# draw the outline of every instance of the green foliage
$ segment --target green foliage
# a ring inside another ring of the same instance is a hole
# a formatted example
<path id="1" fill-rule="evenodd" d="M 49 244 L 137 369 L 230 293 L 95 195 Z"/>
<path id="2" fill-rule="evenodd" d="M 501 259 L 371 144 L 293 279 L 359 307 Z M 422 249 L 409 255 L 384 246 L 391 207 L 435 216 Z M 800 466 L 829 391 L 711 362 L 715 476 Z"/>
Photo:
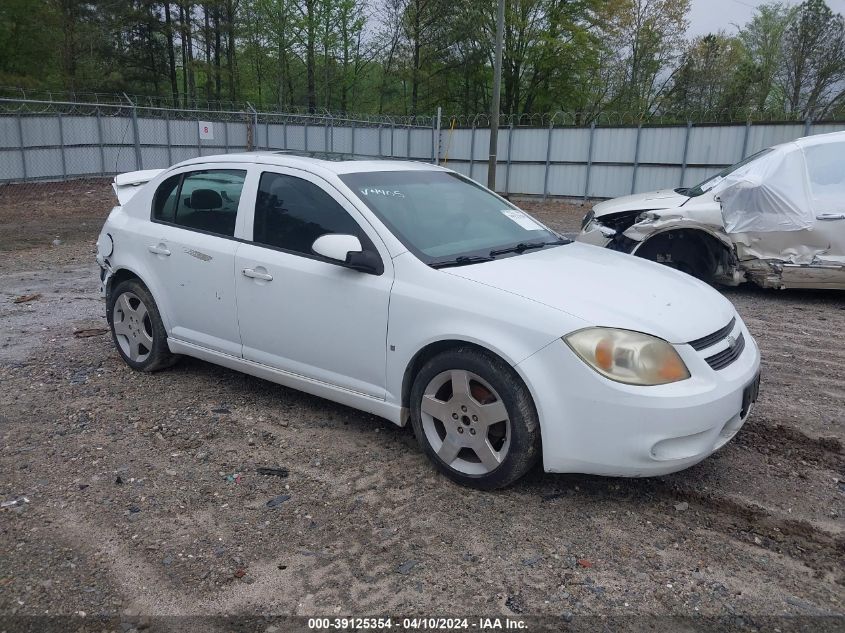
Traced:
<path id="1" fill-rule="evenodd" d="M 481 113 L 490 109 L 496 0 L 123 0 L 4 0 L 0 5 L 0 85 L 31 89 L 139 94 L 164 98 L 183 106 L 247 101 L 264 110 L 299 108 L 406 114 L 430 113 L 440 105 L 446 113 Z M 524 114 L 562 110 L 578 113 L 574 121 L 587 124 L 616 111 L 628 113 L 621 123 L 657 116 L 685 120 L 706 114 L 710 119 L 775 116 L 841 116 L 845 107 L 845 39 L 842 16 L 833 13 L 823 0 L 807 0 L 796 8 L 780 1 L 762 5 L 734 37 L 723 32 L 686 40 L 690 0 L 507 0 L 503 57 L 502 112 Z"/>

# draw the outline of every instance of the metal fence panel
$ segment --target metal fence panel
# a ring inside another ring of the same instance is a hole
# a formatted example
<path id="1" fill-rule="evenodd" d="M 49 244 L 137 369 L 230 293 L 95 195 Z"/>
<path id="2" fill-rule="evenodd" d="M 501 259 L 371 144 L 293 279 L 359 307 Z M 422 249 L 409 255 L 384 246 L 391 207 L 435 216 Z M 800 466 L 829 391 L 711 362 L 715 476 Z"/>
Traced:
<path id="1" fill-rule="evenodd" d="M 195 147 L 183 146 L 185 147 L 174 147 L 172 150 L 172 155 L 174 164 L 179 162 L 193 158 L 197 157 L 197 151 Z M 117 171 L 116 169 L 111 171 Z"/>
<path id="2" fill-rule="evenodd" d="M 679 186 L 681 171 L 681 167 L 663 166 L 639 165 L 637 177 L 637 191 L 648 191 L 662 189 L 672 189 Z"/>
<path id="3" fill-rule="evenodd" d="M 234 148 L 240 151 L 246 151 L 248 148 L 248 126 L 246 123 L 236 122 L 235 123 L 229 122 L 226 126 L 228 137 L 227 139 L 230 149 Z M 256 132 L 256 137 L 260 136 L 260 130 Z M 259 139 L 256 139 L 257 144 L 260 144 Z"/>
<path id="4" fill-rule="evenodd" d="M 380 132 L 377 128 L 365 128 L 363 129 L 356 129 L 355 138 L 355 149 L 357 153 L 369 156 L 379 156 L 379 141 L 378 137 Z"/>
<path id="5" fill-rule="evenodd" d="M 305 131 L 305 145 L 302 149 L 309 151 L 326 151 L 324 126 L 320 125 L 321 126 L 308 125 Z"/>
<path id="6" fill-rule="evenodd" d="M 98 137 L 98 130 L 97 119 L 94 117 L 86 117 L 68 116 L 63 118 L 63 138 L 65 146 L 74 145 L 88 145 L 95 141 Z"/>
<path id="7" fill-rule="evenodd" d="M 593 158 L 594 163 L 633 163 L 636 146 L 637 128 L 619 128 L 596 128 L 594 137 Z"/>
<path id="8" fill-rule="evenodd" d="M 167 145 L 167 127 L 168 121 L 161 119 L 156 119 L 138 118 L 139 141 L 143 145 Z"/>
<path id="9" fill-rule="evenodd" d="M 411 138 L 410 156 L 414 159 L 427 161 L 433 159 L 432 134 L 431 129 L 426 128 L 422 129 L 416 127 L 411 129 Z"/>
<path id="10" fill-rule="evenodd" d="M 137 170 L 137 168 L 132 148 L 124 145 L 124 146 L 113 146 L 104 147 L 104 156 L 107 173 L 119 173 Z M 186 156 L 183 160 L 194 156 Z"/>
<path id="11" fill-rule="evenodd" d="M 740 160 L 742 155 L 743 136 L 739 134 L 734 126 L 703 126 L 691 128 L 688 158 L 688 164 L 711 165 L 730 165 Z"/>
<path id="12" fill-rule="evenodd" d="M 165 168 L 170 166 L 167 147 L 142 147 L 141 151 L 143 163 L 145 169 Z"/>
<path id="13" fill-rule="evenodd" d="M 548 133 L 548 129 L 518 128 L 515 131 L 511 147 L 513 161 L 527 161 L 540 160 L 539 155 L 546 145 L 546 141 Z M 513 182 L 519 182 L 518 179 Z M 514 174 L 512 171 L 512 178 Z"/>
<path id="14" fill-rule="evenodd" d="M 0 148 L 16 148 L 20 147 L 20 141 L 18 123 L 18 118 L 9 116 L 0 118 Z"/>
<path id="15" fill-rule="evenodd" d="M 586 165 L 575 165 L 567 164 L 565 165 L 550 165 L 548 183 L 548 195 L 555 196 L 577 197 L 582 195 L 583 193 L 586 176 Z"/>
<path id="16" fill-rule="evenodd" d="M 591 173 L 591 191 L 590 195 L 601 197 L 615 197 L 629 194 L 630 193 L 633 170 L 632 166 L 605 165 L 598 165 L 594 164 Z"/>
<path id="17" fill-rule="evenodd" d="M 823 123 L 819 124 L 813 124 L 811 130 L 811 134 L 815 135 L 818 134 L 823 134 L 830 133 L 842 130 L 843 126 L 841 124 L 833 123 Z"/>
<path id="18" fill-rule="evenodd" d="M 52 149 L 31 149 L 27 151 L 27 170 L 30 178 L 42 178 L 55 177 L 63 172 L 62 163 L 60 154 Z"/>
<path id="19" fill-rule="evenodd" d="M 641 133 L 639 163 L 651 163 L 664 164 L 668 163 L 681 164 L 683 160 L 683 151 L 687 130 L 686 126 L 681 127 L 668 127 L 642 128 Z"/>
<path id="20" fill-rule="evenodd" d="M 750 127 L 747 154 L 750 155 L 772 145 L 791 141 L 804 135 L 804 124 L 798 124 L 770 125 L 772 124 L 755 124 Z"/>
<path id="21" fill-rule="evenodd" d="M 331 137 L 332 151 L 344 154 L 352 154 L 352 127 L 333 127 Z"/>
<path id="22" fill-rule="evenodd" d="M 98 148 L 86 146 L 84 147 L 70 147 L 65 149 L 65 165 L 68 176 L 91 175 L 95 175 L 101 172 Z"/>
<path id="23" fill-rule="evenodd" d="M 587 162 L 589 146 L 590 130 L 586 128 L 563 128 L 552 130 L 552 143 L 550 157 L 551 161 L 574 162 Z M 503 158 L 504 154 L 500 142 L 499 156 Z M 519 134 L 521 130 L 516 130 L 515 138 Z"/>
<path id="24" fill-rule="evenodd" d="M 0 181 L 23 181 L 27 178 L 23 163 L 24 157 L 22 153 L 17 151 L 13 152 L 5 151 L 0 151 Z"/>
<path id="25" fill-rule="evenodd" d="M 24 144 L 26 147 L 60 145 L 60 140 L 58 117 L 52 116 L 27 116 L 22 118 L 21 122 L 23 131 Z"/>
<path id="26" fill-rule="evenodd" d="M 510 179 L 511 183 L 519 183 L 518 188 L 512 184 L 511 189 L 516 193 L 530 195 L 543 195 L 544 177 L 543 170 L 534 165 L 522 164 L 512 164 Z"/>
<path id="27" fill-rule="evenodd" d="M 0 115 L 0 183 L 111 174 L 143 168 L 161 168 L 191 158 L 254 149 L 324 151 L 427 161 L 439 159 L 448 167 L 486 184 L 490 132 L 485 117 L 464 118 L 461 128 L 444 121 L 436 138 L 437 121 L 403 118 L 233 111 L 185 110 L 117 103 L 86 104 L 2 99 Z M 844 130 L 845 123 L 756 123 L 578 127 L 557 117 L 536 117 L 512 122 L 499 131 L 497 154 L 497 190 L 511 194 L 578 197 L 613 197 L 639 191 L 695 185 L 718 170 L 768 146 L 803 136 Z M 213 122 L 214 138 L 200 140 L 198 121 Z"/>
<path id="28" fill-rule="evenodd" d="M 715 171 L 714 168 L 706 167 L 692 167 L 687 169 L 681 186 L 690 187 L 698 184 L 702 182 L 713 175 Z"/>

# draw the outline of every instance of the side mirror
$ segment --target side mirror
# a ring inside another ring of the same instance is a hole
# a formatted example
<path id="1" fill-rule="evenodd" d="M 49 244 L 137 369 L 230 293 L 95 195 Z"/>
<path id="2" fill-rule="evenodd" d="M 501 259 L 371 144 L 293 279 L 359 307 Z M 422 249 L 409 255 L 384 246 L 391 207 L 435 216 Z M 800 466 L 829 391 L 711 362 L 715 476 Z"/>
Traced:
<path id="1" fill-rule="evenodd" d="M 347 267 L 358 271 L 373 274 L 381 274 L 383 270 L 383 265 L 379 257 L 373 252 L 364 250 L 358 237 L 344 234 L 327 234 L 318 238 L 312 245 L 313 252 L 329 259 L 342 263 Z"/>
<path id="2" fill-rule="evenodd" d="M 312 249 L 314 252 L 327 258 L 342 262 L 346 262 L 348 255 L 352 252 L 361 252 L 363 249 L 359 239 L 355 236 L 342 234 L 325 234 L 313 242 Z"/>

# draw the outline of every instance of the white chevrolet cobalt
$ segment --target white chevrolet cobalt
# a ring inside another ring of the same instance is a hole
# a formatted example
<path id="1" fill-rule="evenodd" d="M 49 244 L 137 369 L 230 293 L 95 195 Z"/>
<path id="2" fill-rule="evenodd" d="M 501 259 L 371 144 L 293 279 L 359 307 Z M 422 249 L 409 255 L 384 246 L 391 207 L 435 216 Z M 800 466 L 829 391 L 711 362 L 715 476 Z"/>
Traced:
<path id="1" fill-rule="evenodd" d="M 696 464 L 729 441 L 744 423 L 758 391 L 760 358 L 756 344 L 730 302 L 702 281 L 655 263 L 563 239 L 497 195 L 447 169 L 414 162 L 334 160 L 271 152 L 199 157 L 166 169 L 119 174 L 113 184 L 121 204 L 113 209 L 97 242 L 108 319 L 119 354 L 134 369 L 150 372 L 171 365 L 180 354 L 196 357 L 373 413 L 400 425 L 410 420 L 420 445 L 440 471 L 461 483 L 491 490 L 517 480 L 540 459 L 546 471 L 638 476 L 666 474 Z"/>

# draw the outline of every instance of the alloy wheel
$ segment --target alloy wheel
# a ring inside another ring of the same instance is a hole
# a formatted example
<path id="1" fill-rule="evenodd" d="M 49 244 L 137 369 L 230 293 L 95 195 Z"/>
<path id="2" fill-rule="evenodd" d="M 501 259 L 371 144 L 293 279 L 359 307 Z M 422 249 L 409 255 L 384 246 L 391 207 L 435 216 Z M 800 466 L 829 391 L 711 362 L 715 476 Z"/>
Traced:
<path id="1" fill-rule="evenodd" d="M 440 373 L 431 380 L 424 391 L 421 403 L 421 418 L 423 430 L 430 445 L 440 460 L 455 470 L 468 475 L 485 475 L 499 467 L 506 457 L 510 444 L 511 429 L 509 416 L 503 400 L 487 381 L 471 371 L 453 369 Z"/>

